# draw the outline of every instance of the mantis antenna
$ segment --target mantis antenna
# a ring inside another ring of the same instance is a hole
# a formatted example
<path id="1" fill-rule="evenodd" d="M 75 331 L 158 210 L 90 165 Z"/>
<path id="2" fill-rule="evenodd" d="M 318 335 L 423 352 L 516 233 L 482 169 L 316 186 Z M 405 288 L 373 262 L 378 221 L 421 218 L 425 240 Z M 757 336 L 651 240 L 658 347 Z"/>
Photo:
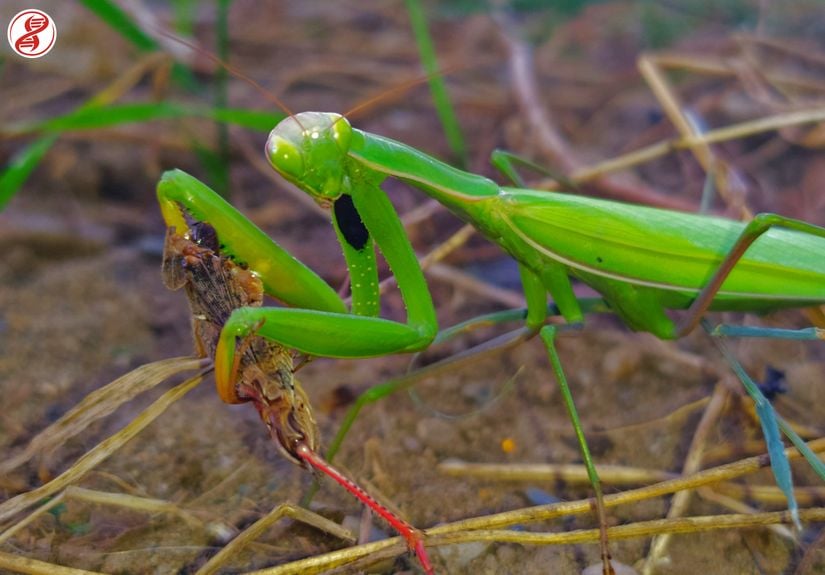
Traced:
<path id="1" fill-rule="evenodd" d="M 181 44 L 187 47 L 195 52 L 204 56 L 219 66 L 221 66 L 234 76 L 248 83 L 252 86 L 263 96 L 296 121 L 303 131 L 304 128 L 289 107 L 279 98 L 253 78 L 223 60 L 216 55 L 195 43 L 182 38 L 163 29 L 158 29 L 157 32 L 164 37 Z"/>

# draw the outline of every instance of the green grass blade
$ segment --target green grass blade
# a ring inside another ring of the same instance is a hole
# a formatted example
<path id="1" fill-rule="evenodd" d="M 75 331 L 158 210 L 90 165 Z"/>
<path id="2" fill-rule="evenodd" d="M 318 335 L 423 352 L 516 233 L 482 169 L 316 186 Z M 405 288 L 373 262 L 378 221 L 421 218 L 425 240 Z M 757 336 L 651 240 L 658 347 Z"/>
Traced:
<path id="1" fill-rule="evenodd" d="M 173 15 L 173 27 L 176 33 L 186 37 L 191 37 L 194 33 L 195 23 L 197 15 L 197 10 L 198 0 L 172 0 L 171 4 Z"/>
<path id="2" fill-rule="evenodd" d="M 214 108 L 206 111 L 209 117 L 217 121 L 235 125 L 257 131 L 267 133 L 271 131 L 278 123 L 286 117 L 285 113 L 236 108 Z"/>
<path id="3" fill-rule="evenodd" d="M 210 148 L 203 145 L 197 141 L 192 141 L 192 149 L 195 153 L 201 165 L 205 169 L 207 183 L 214 189 L 216 183 L 226 189 L 228 188 L 228 172 L 226 169 L 226 162 L 221 158 L 220 154 Z M 226 196 L 222 196 L 227 200 Z"/>
<path id="4" fill-rule="evenodd" d="M 217 129 L 217 158 L 211 162 L 211 171 L 213 187 L 222 197 L 229 199 L 230 165 L 230 147 L 228 127 L 225 123 L 218 122 Z M 229 45 L 228 12 L 231 0 L 217 0 L 217 15 L 215 27 L 217 54 L 221 61 L 228 63 L 230 51 Z M 228 107 L 228 72 L 226 66 L 219 66 L 215 76 L 215 87 L 214 106 L 219 109 Z"/>
<path id="5" fill-rule="evenodd" d="M 161 49 L 155 40 L 143 32 L 118 5 L 108 0 L 80 0 L 80 3 L 100 18 L 141 51 L 151 51 Z"/>
<path id="6" fill-rule="evenodd" d="M 196 107 L 168 102 L 154 103 L 120 104 L 102 107 L 82 108 L 65 115 L 10 131 L 15 134 L 23 134 L 41 132 L 53 132 L 76 131 L 97 129 L 132 123 L 138 123 L 162 119 L 204 118 L 237 125 L 261 132 L 268 132 L 283 118 L 284 114 L 244 109 Z"/>
<path id="7" fill-rule="evenodd" d="M 405 0 L 413 31 L 418 47 L 423 67 L 428 76 L 428 80 L 435 107 L 451 149 L 461 167 L 465 167 L 467 163 L 467 148 L 453 107 L 450 101 L 443 78 L 440 73 L 436 56 L 424 13 L 420 0 Z"/>
<path id="8" fill-rule="evenodd" d="M 0 175 L 0 212 L 6 205 L 17 192 L 57 139 L 57 134 L 50 134 L 41 137 L 26 147 L 12 159 L 8 166 Z"/>
<path id="9" fill-rule="evenodd" d="M 80 0 L 80 3 L 115 30 L 128 41 L 143 52 L 158 51 L 162 49 L 155 39 L 145 33 L 130 17 L 128 13 L 124 11 L 116 4 L 109 0 Z M 199 84 L 188 68 L 176 62 L 173 66 L 172 75 L 176 82 L 187 89 L 194 91 Z"/>
<path id="10" fill-rule="evenodd" d="M 38 123 L 6 131 L 7 135 L 41 134 L 41 137 L 18 153 L 0 175 L 0 211 L 17 192 L 62 132 L 91 130 L 126 124 L 168 119 L 202 118 L 235 125 L 261 132 L 267 133 L 284 118 L 284 114 L 245 109 L 194 107 L 167 102 L 146 104 L 127 104 L 98 107 L 82 107 L 68 114 Z"/>

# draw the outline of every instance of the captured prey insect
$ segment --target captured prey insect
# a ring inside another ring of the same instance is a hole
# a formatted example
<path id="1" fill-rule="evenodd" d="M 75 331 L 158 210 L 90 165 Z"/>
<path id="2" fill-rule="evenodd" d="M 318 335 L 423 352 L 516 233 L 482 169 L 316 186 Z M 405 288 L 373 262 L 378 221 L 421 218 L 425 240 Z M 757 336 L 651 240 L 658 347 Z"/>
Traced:
<path id="1" fill-rule="evenodd" d="M 261 282 L 251 271 L 244 269 L 219 253 L 219 241 L 214 229 L 208 223 L 196 222 L 182 235 L 173 228 L 168 228 L 164 245 L 162 272 L 164 283 L 171 290 L 185 289 L 192 315 L 192 328 L 198 357 L 214 357 L 217 340 L 223 325 L 234 310 L 240 307 L 260 307 L 263 302 L 263 288 Z M 318 445 L 318 431 L 307 397 L 301 386 L 293 376 L 293 358 L 290 350 L 271 341 L 258 337 L 250 337 L 244 343 L 245 349 L 239 356 L 238 369 L 239 373 L 235 396 L 221 397 L 228 403 L 252 402 L 284 455 L 296 464 L 303 464 L 297 450 L 302 444 L 314 451 Z"/>
<path id="2" fill-rule="evenodd" d="M 426 193 L 500 246 L 518 262 L 527 303 L 526 333 L 541 336 L 573 424 L 595 494 L 601 532 L 601 551 L 605 574 L 611 572 L 602 490 L 554 342 L 563 327 L 546 325 L 548 292 L 569 326 L 583 325 L 584 313 L 573 292 L 571 277 L 596 289 L 611 309 L 632 329 L 650 332 L 662 339 L 676 339 L 695 329 L 707 311 L 765 312 L 781 308 L 814 306 L 825 302 L 825 228 L 773 214 L 761 214 L 748 223 L 558 193 L 503 187 L 484 177 L 459 170 L 402 143 L 352 128 L 339 114 L 308 112 L 286 118 L 271 132 L 266 147 L 268 159 L 278 172 L 332 211 L 332 219 L 352 277 L 352 315 L 320 284 L 312 284 L 313 293 L 301 301 L 299 285 L 307 285 L 289 270 L 297 266 L 282 250 L 271 247 L 232 212 L 203 193 L 192 194 L 173 184 L 180 175 L 166 175 L 159 188 L 165 215 L 178 202 L 200 220 L 212 222 L 223 236 L 232 255 L 265 273 L 264 284 L 278 285 L 283 302 L 303 309 L 243 308 L 234 311 L 223 327 L 216 350 L 216 377 L 219 387 L 234 389 L 238 360 L 237 341 L 255 334 L 312 355 L 347 358 L 415 351 L 427 347 L 436 332 L 430 295 L 397 215 L 379 185 L 387 177 L 395 177 Z M 777 483 L 784 492 L 794 519 L 797 512 L 789 465 L 783 453 L 780 428 L 824 479 L 825 467 L 784 422 L 742 369 L 736 373 L 756 402 Z M 373 242 L 380 247 L 396 278 L 408 311 L 407 324 L 377 318 L 379 296 Z M 721 325 L 711 335 L 822 339 L 822 330 L 769 330 Z M 668 310 L 687 310 L 677 324 Z"/>
<path id="3" fill-rule="evenodd" d="M 268 339 L 253 334 L 244 339 L 235 359 L 236 387 L 221 389 L 221 398 L 228 403 L 252 402 L 276 443 L 287 459 L 301 466 L 329 476 L 381 516 L 406 538 L 427 572 L 433 573 L 418 532 L 379 503 L 351 480 L 318 456 L 318 431 L 308 398 L 294 375 L 292 350 Z M 234 310 L 243 307 L 259 307 L 263 304 L 264 288 L 259 276 L 220 254 L 220 239 L 214 228 L 206 222 L 196 222 L 181 234 L 176 227 L 167 228 L 162 269 L 165 286 L 173 290 L 184 288 L 189 301 L 197 355 L 214 357 L 219 335 L 224 324 Z"/>

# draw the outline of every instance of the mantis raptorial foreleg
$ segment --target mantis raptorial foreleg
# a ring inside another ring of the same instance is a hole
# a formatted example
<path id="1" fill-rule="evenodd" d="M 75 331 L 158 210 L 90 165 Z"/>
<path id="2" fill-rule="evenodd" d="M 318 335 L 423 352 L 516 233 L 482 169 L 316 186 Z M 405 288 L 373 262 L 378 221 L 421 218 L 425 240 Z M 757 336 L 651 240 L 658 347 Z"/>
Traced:
<path id="1" fill-rule="evenodd" d="M 186 229 L 181 207 L 198 221 L 208 222 L 217 229 L 228 253 L 261 276 L 266 292 L 295 308 L 244 308 L 236 310 L 226 322 L 217 348 L 215 360 L 217 385 L 222 398 L 228 402 L 233 398 L 237 368 L 237 342 L 251 335 L 260 335 L 287 347 L 314 356 L 345 358 L 370 357 L 423 349 L 433 340 L 437 330 L 432 300 L 414 254 L 397 215 L 385 195 L 366 183 L 351 195 L 357 212 L 337 207 L 333 218 L 347 258 L 353 285 L 353 314 L 347 313 L 342 301 L 325 282 L 268 237 L 231 206 L 198 181 L 182 172 L 169 172 L 159 184 L 158 193 L 164 217 L 173 227 Z M 372 316 L 378 311 L 378 288 L 371 237 L 375 239 L 397 278 L 408 311 L 408 324 Z"/>

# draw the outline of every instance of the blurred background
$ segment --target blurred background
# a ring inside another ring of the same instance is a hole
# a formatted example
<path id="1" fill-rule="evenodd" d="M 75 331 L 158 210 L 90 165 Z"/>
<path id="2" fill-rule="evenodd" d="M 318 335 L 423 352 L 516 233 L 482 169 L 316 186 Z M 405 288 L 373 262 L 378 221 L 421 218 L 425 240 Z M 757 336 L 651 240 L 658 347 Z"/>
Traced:
<path id="1" fill-rule="evenodd" d="M 162 171 L 179 167 L 204 180 L 336 288 L 346 282 L 346 271 L 327 215 L 269 169 L 262 152 L 268 130 L 289 111 L 347 112 L 356 127 L 396 139 L 458 166 L 506 182 L 488 163 L 493 149 L 505 148 L 537 162 L 564 183 L 601 162 L 678 137 L 792 112 L 820 119 L 825 107 L 825 14 L 818 0 L 784 3 L 749 0 L 704 1 L 423 2 L 438 64 L 456 118 L 434 104 L 406 3 L 400 0 L 155 2 L 6 2 L 0 8 L 3 25 L 26 7 L 47 11 L 58 27 L 57 44 L 43 59 L 21 59 L 5 43 L 0 64 L 0 373 L 0 450 L 13 453 L 93 390 L 143 363 L 192 352 L 185 295 L 164 290 L 159 273 L 165 229 L 153 191 Z M 177 519 L 78 503 L 41 518 L 2 546 L 4 552 L 107 573 L 192 573 L 230 537 L 279 503 L 299 501 L 312 477 L 279 457 L 252 407 L 223 405 L 208 380 L 85 479 L 83 486 L 173 501 L 224 532 L 184 525 Z M 451 457 L 476 462 L 579 462 L 578 451 L 541 345 L 531 341 L 516 350 L 420 386 L 418 402 L 403 393 L 365 409 L 337 460 L 420 527 L 554 500 L 586 497 L 590 489 L 561 480 L 508 482 L 447 477 L 435 465 Z M 697 422 L 725 364 L 702 335 L 668 346 L 622 327 L 613 317 L 599 316 L 582 333 L 558 343 L 597 461 L 680 472 Z M 810 121 L 738 136 L 702 149 L 683 149 L 577 183 L 576 192 L 688 211 L 700 211 L 706 180 L 716 182 L 706 210 L 735 220 L 768 210 L 825 225 L 823 125 Z M 814 573 L 825 567 L 820 534 L 811 527 L 800 547 L 764 530 L 682 536 L 667 549 L 671 560 L 656 573 Z M 482 313 L 523 305 L 516 267 L 494 246 L 475 236 L 427 273 L 442 327 Z M 777 400 L 783 414 L 821 434 L 823 346 L 769 342 L 741 342 L 735 353 L 758 380 L 779 369 L 789 391 Z M 359 361 L 318 360 L 300 373 L 326 440 L 334 435 L 345 410 L 362 390 L 408 370 L 409 356 Z M 578 572 L 597 558 L 595 546 L 541 547 L 478 544 L 434 552 L 439 573 Z M 141 412 L 153 397 L 134 400 L 62 447 L 0 480 L 4 500 L 42 483 Z M 225 568 L 229 574 L 332 550 L 341 543 L 299 523 L 280 522 Z M 385 184 L 419 255 L 428 253 L 462 226 L 455 218 L 397 182 Z M 711 441 L 730 448 L 706 465 L 745 456 L 760 431 L 735 391 Z M 361 508 L 341 490 L 326 481 L 312 505 L 322 515 L 357 526 Z M 616 524 L 663 516 L 667 501 L 657 500 L 614 512 Z M 615 544 L 615 558 L 630 565 L 645 557 L 650 541 L 638 539 Z M 807 327 L 813 320 L 796 311 L 759 319 L 725 318 L 788 327 Z M 384 302 L 384 316 L 403 319 L 404 308 L 396 290 Z M 288 109 L 211 59 L 210 53 L 257 82 Z M 586 516 L 539 527 L 565 530 L 593 525 Z M 401 557 L 373 568 L 377 573 L 416 569 Z M 529 185 L 559 187 L 541 173 L 525 171 Z M 719 514 L 718 504 L 699 498 L 690 511 Z M 200 51 L 175 42 L 170 33 L 198 44 Z M 797 467 L 799 484 L 810 480 L 807 468 Z M 768 471 L 753 481 L 773 485 Z M 647 75 L 640 73 L 640 56 L 647 55 Z M 471 343 L 433 351 L 440 356 Z"/>

